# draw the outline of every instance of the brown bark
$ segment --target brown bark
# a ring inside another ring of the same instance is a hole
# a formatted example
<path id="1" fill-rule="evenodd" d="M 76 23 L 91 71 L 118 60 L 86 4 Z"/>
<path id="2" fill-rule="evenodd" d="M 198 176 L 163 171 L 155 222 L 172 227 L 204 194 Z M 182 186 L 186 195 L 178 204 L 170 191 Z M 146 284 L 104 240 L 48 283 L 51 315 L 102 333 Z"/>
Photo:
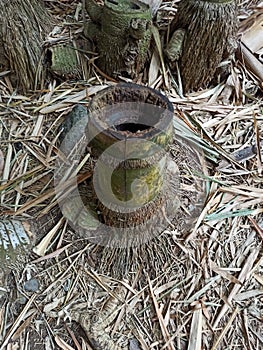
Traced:
<path id="1" fill-rule="evenodd" d="M 169 42 L 170 51 L 168 49 L 168 59 L 170 52 L 171 59 L 178 60 L 177 51 L 180 56 L 179 61 L 180 71 L 185 92 L 207 86 L 214 74 L 220 62 L 234 52 L 236 45 L 237 17 L 237 8 L 235 0 L 182 0 L 179 4 L 177 13 L 171 25 L 171 32 L 176 34 L 176 31 L 185 31 L 181 49 L 175 47 L 178 36 L 171 39 L 175 43 Z"/>
<path id="2" fill-rule="evenodd" d="M 44 7 L 42 2 L 38 0 L 0 0 L 0 51 L 5 54 L 0 59 L 0 68 L 11 69 L 13 81 L 24 91 L 35 88 L 43 73 L 41 58 L 42 60 L 42 49 L 43 43 L 51 29 L 54 22 Z"/>

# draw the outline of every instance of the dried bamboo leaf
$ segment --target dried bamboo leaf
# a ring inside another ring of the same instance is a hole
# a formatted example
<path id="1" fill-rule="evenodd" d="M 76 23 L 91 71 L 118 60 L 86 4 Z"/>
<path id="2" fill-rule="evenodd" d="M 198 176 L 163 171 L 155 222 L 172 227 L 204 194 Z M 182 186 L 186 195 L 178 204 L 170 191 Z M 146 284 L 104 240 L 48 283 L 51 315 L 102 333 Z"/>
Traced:
<path id="1" fill-rule="evenodd" d="M 149 286 L 151 295 L 154 305 L 155 309 L 158 319 L 162 333 L 163 336 L 166 343 L 167 348 L 170 350 L 175 350 L 175 348 L 173 344 L 170 340 L 171 340 L 166 326 L 164 320 L 162 313 L 162 312 L 159 307 L 158 303 L 154 294 L 153 288 L 150 280 L 148 279 Z"/>
<path id="2" fill-rule="evenodd" d="M 154 82 L 155 82 L 158 77 L 160 66 L 160 59 L 157 50 L 155 50 L 152 56 L 152 58 L 150 64 L 148 76 L 148 82 L 149 86 L 153 87 Z"/>
<path id="3" fill-rule="evenodd" d="M 213 261 L 210 261 L 211 269 L 218 274 L 223 277 L 227 279 L 231 282 L 233 283 L 242 285 L 242 283 L 235 277 L 226 271 L 217 266 Z"/>
<path id="4" fill-rule="evenodd" d="M 39 256 L 43 257 L 51 241 L 55 235 L 58 231 L 60 227 L 64 220 L 63 216 L 58 222 L 49 232 L 41 241 L 38 245 L 33 248 L 33 252 Z"/>
<path id="5" fill-rule="evenodd" d="M 188 350 L 201 350 L 202 348 L 202 321 L 203 323 L 202 316 L 202 310 L 200 306 L 198 309 L 193 311 L 193 313 L 191 325 L 190 334 L 188 346 Z"/>
<path id="6" fill-rule="evenodd" d="M 260 84 L 262 88 L 263 76 L 263 65 L 243 43 L 241 42 L 240 44 L 241 58 L 248 67 L 251 72 L 257 77 L 260 83 Z"/>
<path id="7" fill-rule="evenodd" d="M 261 141 L 259 128 L 257 119 L 254 113 L 253 117 L 254 121 L 255 135 L 256 141 L 257 155 L 257 159 L 258 173 L 261 177 L 263 173 L 262 158 L 263 160 L 263 158 L 261 154 Z M 263 31 L 262 29 L 262 33 L 263 35 Z M 262 141 L 263 143 L 263 140 Z"/>
<path id="8" fill-rule="evenodd" d="M 258 11 L 255 13 L 256 17 L 255 20 L 252 22 L 254 22 L 249 29 L 242 33 L 242 41 L 245 46 L 252 52 L 255 53 L 261 49 L 263 48 L 263 14 Z M 249 20 L 251 18 L 248 18 L 248 22 Z"/>
<path id="9" fill-rule="evenodd" d="M 3 341 L 1 345 L 0 350 L 2 350 L 6 349 L 5 347 L 8 343 L 18 328 L 20 324 L 23 320 L 28 311 L 32 305 L 37 295 L 35 294 L 33 294 L 28 301 L 21 312 L 12 325 Z"/>
<path id="10" fill-rule="evenodd" d="M 255 261 L 256 261 L 259 252 L 259 248 L 254 248 L 251 252 L 249 256 L 248 256 L 244 265 L 238 277 L 238 280 L 242 283 L 249 278 Z M 213 324 L 213 329 L 215 329 L 218 325 L 222 318 L 228 310 L 232 300 L 240 289 L 242 287 L 238 284 L 235 284 L 232 289 L 227 298 L 228 304 L 226 303 L 224 304 L 219 313 Z"/>
<path id="11" fill-rule="evenodd" d="M 73 350 L 75 349 L 68 344 L 62 339 L 57 335 L 55 337 L 55 341 L 58 346 L 63 350 Z"/>
<path id="12" fill-rule="evenodd" d="M 12 341 L 14 341 L 21 336 L 21 335 L 32 322 L 32 321 L 34 318 L 37 312 L 35 311 L 33 311 L 30 316 L 25 319 L 25 321 L 21 324 L 13 335 L 12 337 Z"/>
<path id="13" fill-rule="evenodd" d="M 2 151 L 0 149 L 0 174 L 1 176 L 4 166 L 4 156 Z"/>
<path id="14" fill-rule="evenodd" d="M 239 311 L 239 310 L 237 307 L 232 314 L 229 320 L 226 325 L 223 329 L 217 340 L 216 340 L 211 349 L 212 350 L 217 350 L 218 348 L 218 346 L 224 337 L 231 326 L 233 322 Z"/>
<path id="15" fill-rule="evenodd" d="M 258 296 L 259 296 L 263 295 L 263 289 L 254 289 L 246 292 L 240 293 L 239 293 L 233 298 L 235 301 L 239 301 L 248 300 L 248 299 L 252 300 Z"/>
<path id="16" fill-rule="evenodd" d="M 168 89 L 169 85 L 167 74 L 165 67 L 163 53 L 160 36 L 158 29 L 153 24 L 152 27 L 152 32 L 153 36 L 156 46 L 158 53 L 160 58 L 163 75 L 165 84 Z"/>
<path id="17" fill-rule="evenodd" d="M 79 343 L 73 331 L 68 327 L 66 327 L 68 332 L 70 335 L 77 349 L 78 350 L 83 350 L 83 349 Z"/>

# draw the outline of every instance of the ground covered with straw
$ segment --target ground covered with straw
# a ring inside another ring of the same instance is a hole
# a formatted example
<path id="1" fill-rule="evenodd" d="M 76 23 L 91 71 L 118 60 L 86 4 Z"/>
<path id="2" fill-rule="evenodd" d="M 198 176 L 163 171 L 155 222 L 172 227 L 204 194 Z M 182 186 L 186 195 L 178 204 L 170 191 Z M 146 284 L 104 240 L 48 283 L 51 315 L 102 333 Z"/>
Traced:
<path id="1" fill-rule="evenodd" d="M 263 277 L 262 273 L 263 205 L 263 100 L 263 77 L 262 42 L 263 2 L 246 0 L 239 3 L 240 39 L 248 51 L 238 52 L 231 63 L 227 74 L 216 76 L 208 88 L 184 95 L 171 73 L 168 64 L 159 57 L 158 46 L 145 70 L 132 82 L 151 86 L 164 92 L 173 104 L 177 115 L 187 123 L 196 142 L 205 145 L 209 172 L 206 176 L 207 198 L 204 208 L 191 229 L 183 236 L 172 223 L 163 234 L 167 238 L 154 248 L 164 251 L 168 258 L 154 263 L 154 272 L 142 264 L 130 270 L 124 279 L 116 274 L 110 274 L 105 267 L 110 263 L 111 255 L 102 254 L 101 249 L 73 231 L 56 207 L 53 177 L 57 157 L 61 156 L 58 145 L 59 126 L 75 104 L 87 105 L 96 92 L 117 82 L 97 69 L 95 55 L 89 54 L 86 58 L 89 67 L 82 66 L 82 80 L 62 82 L 51 78 L 49 82 L 43 82 L 45 89 L 21 95 L 13 86 L 7 72 L 0 72 L 0 173 L 2 168 L 0 183 L 0 221 L 18 219 L 33 227 L 32 248 L 9 266 L 0 269 L 0 350 L 31 349 L 131 349 L 186 349 L 190 350 L 213 349 L 263 349 Z M 82 30 L 82 19 L 79 1 L 44 1 L 51 14 L 64 24 L 50 36 L 50 40 L 65 41 L 70 40 Z M 157 24 L 162 31 L 173 18 L 178 1 L 163 1 L 157 15 Z M 84 169 L 79 178 L 80 183 L 88 180 L 90 169 Z M 261 51 L 255 47 L 255 39 L 261 40 Z M 120 78 L 124 82 L 130 79 Z M 104 257 L 107 261 L 98 261 Z"/>

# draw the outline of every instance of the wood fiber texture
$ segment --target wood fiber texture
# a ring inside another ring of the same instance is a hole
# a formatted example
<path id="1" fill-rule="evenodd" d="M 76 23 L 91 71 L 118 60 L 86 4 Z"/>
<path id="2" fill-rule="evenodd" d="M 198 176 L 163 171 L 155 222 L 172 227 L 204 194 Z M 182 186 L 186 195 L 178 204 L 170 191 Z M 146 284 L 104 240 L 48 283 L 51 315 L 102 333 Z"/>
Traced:
<path id="1" fill-rule="evenodd" d="M 173 34 L 176 30 L 185 29 L 186 33 L 183 44 L 182 53 L 179 64 L 184 90 L 186 92 L 190 90 L 196 90 L 207 85 L 212 78 L 220 62 L 224 59 L 228 58 L 234 51 L 236 47 L 237 17 L 237 7 L 235 1 L 213 1 L 215 2 L 196 0 L 182 0 L 179 4 L 177 13 L 171 25 L 171 31 Z"/>

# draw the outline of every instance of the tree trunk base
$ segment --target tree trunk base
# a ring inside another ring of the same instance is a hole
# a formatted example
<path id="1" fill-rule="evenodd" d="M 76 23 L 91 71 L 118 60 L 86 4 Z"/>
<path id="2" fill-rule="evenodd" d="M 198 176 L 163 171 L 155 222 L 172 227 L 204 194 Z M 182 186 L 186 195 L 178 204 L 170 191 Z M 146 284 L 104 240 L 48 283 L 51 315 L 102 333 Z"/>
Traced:
<path id="1" fill-rule="evenodd" d="M 180 70 L 184 91 L 195 90 L 205 87 L 211 80 L 219 64 L 222 60 L 227 58 L 233 53 L 236 48 L 237 16 L 237 8 L 235 0 L 206 0 L 182 0 L 179 4 L 177 14 L 171 25 L 171 32 L 173 33 L 179 30 L 186 31 L 183 39 L 181 55 L 179 61 Z M 173 36 L 168 47 L 168 57 L 175 60 L 178 58 L 177 54 L 178 36 Z"/>
<path id="2" fill-rule="evenodd" d="M 47 11 L 44 7 L 41 1 L 35 0 L 13 0 L 15 1 L 0 0 L 0 51 L 4 51 L 4 61 L 0 58 L 0 64 L 7 65 L 6 69 L 11 69 L 13 82 L 24 91 L 35 88 L 43 76 L 42 57 L 43 51 L 43 44 L 55 21 L 49 15 Z"/>

